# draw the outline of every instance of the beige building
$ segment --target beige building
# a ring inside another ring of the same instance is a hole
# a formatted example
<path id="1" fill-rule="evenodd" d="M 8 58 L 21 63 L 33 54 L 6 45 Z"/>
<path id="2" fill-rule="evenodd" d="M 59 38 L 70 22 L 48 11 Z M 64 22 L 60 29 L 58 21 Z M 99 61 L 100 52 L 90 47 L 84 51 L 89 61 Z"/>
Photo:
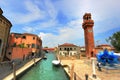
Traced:
<path id="1" fill-rule="evenodd" d="M 2 60 L 4 59 L 7 47 L 8 39 L 10 31 L 12 25 L 10 21 L 2 15 L 3 13 L 2 9 L 0 7 L 0 61 L 4 61 Z"/>
<path id="2" fill-rule="evenodd" d="M 58 53 L 59 55 L 68 56 L 76 55 L 80 54 L 80 47 L 73 44 L 67 43 L 65 43 L 61 45 L 58 45 Z"/>

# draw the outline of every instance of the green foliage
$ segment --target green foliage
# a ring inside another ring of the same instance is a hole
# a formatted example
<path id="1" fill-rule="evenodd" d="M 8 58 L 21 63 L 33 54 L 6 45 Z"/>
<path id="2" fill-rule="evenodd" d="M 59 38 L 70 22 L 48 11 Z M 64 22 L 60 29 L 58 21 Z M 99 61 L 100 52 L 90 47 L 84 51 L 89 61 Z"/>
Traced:
<path id="1" fill-rule="evenodd" d="M 16 43 L 15 42 L 12 46 L 12 47 L 16 47 Z"/>
<path id="2" fill-rule="evenodd" d="M 43 47 L 46 48 L 48 48 L 48 46 Z"/>
<path id="3" fill-rule="evenodd" d="M 120 52 L 120 31 L 119 31 L 115 33 L 110 37 L 109 36 L 108 40 L 115 49 Z"/>
<path id="4" fill-rule="evenodd" d="M 25 48 L 24 43 L 21 44 L 17 45 L 21 48 Z"/>

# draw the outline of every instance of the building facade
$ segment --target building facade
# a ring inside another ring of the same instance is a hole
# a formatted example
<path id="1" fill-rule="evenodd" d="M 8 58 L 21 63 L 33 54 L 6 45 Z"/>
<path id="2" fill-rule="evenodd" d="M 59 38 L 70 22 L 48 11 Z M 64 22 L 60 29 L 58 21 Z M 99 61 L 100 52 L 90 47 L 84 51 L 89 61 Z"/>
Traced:
<path id="1" fill-rule="evenodd" d="M 41 38 L 34 34 L 26 33 L 20 34 L 22 33 L 11 33 L 9 39 L 9 48 L 7 53 L 7 57 L 11 59 L 20 58 L 30 55 L 40 55 L 42 47 L 42 42 Z M 19 51 L 18 54 L 19 55 L 15 55 L 17 54 L 17 51 Z M 16 51 L 15 52 L 16 49 L 18 50 Z M 19 56 L 20 55 L 22 56 Z"/>
<path id="2" fill-rule="evenodd" d="M 80 54 L 80 47 L 73 44 L 67 43 L 65 43 L 61 45 L 58 45 L 58 53 L 59 55 L 68 56 L 76 55 Z"/>
<path id="3" fill-rule="evenodd" d="M 106 44 L 100 44 L 102 45 L 97 45 L 94 50 L 95 55 L 102 51 L 104 51 L 106 49 L 109 51 L 115 51 L 115 48 L 110 45 Z"/>
<path id="4" fill-rule="evenodd" d="M 91 18 L 91 14 L 89 13 L 85 13 L 85 15 L 83 17 L 83 22 L 82 26 L 84 30 L 85 44 L 86 52 L 86 56 L 89 58 L 94 56 L 93 50 L 95 46 L 94 43 L 94 39 L 93 30 L 94 22 Z"/>
<path id="5" fill-rule="evenodd" d="M 3 61 L 5 57 L 6 52 L 8 43 L 8 39 L 10 32 L 11 27 L 12 25 L 10 21 L 2 15 L 3 13 L 2 9 L 0 7 L 0 61 Z"/>

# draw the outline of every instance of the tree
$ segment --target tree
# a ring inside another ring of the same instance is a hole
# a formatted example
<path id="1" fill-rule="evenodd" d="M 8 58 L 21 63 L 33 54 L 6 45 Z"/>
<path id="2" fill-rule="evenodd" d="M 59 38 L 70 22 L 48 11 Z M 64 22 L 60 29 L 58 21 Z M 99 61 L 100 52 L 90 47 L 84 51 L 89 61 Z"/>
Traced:
<path id="1" fill-rule="evenodd" d="M 46 48 L 48 48 L 48 46 L 43 47 Z"/>
<path id="2" fill-rule="evenodd" d="M 117 32 L 113 34 L 113 35 L 108 38 L 108 40 L 112 46 L 116 49 L 116 51 L 120 52 L 120 31 Z"/>

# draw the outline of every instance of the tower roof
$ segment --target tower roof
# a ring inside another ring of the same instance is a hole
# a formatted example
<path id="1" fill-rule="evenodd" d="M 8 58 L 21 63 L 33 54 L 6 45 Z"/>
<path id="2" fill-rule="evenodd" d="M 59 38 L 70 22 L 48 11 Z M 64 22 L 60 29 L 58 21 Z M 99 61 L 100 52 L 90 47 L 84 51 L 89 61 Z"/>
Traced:
<path id="1" fill-rule="evenodd" d="M 91 13 L 85 13 L 83 17 L 83 19 L 91 19 Z"/>
<path id="2" fill-rule="evenodd" d="M 1 16 L 3 12 L 1 8 L 0 9 L 0 14 Z"/>

